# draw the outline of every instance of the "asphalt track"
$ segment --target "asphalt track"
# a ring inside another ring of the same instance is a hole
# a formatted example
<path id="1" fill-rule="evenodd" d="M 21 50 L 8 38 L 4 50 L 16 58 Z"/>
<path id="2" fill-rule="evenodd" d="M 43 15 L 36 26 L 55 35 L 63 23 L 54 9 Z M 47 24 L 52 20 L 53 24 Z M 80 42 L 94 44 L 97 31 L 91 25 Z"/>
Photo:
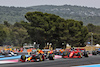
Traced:
<path id="1" fill-rule="evenodd" d="M 75 59 L 71 58 L 67 59 L 60 59 L 52 60 L 48 60 L 41 62 L 24 62 L 26 63 L 22 62 L 24 63 L 20 62 L 12 64 L 1 64 L 0 67 L 70 67 L 84 65 L 96 64 L 100 64 L 100 56 L 98 55 L 96 56 L 91 56 L 87 58 L 84 58 L 84 57 L 80 59 Z"/>

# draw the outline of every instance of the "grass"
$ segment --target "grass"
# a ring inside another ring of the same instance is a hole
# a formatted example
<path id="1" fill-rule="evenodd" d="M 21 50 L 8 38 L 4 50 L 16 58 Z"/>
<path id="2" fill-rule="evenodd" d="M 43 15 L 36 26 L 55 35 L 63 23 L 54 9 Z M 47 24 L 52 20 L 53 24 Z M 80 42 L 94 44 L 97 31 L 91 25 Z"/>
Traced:
<path id="1" fill-rule="evenodd" d="M 2 50 L 2 48 L 5 49 L 7 47 L 1 47 L 0 45 L 0 50 Z M 16 48 L 20 48 L 18 47 L 13 47 L 13 49 Z"/>
<path id="2" fill-rule="evenodd" d="M 76 47 L 74 48 L 86 49 L 87 51 L 91 51 L 91 49 L 94 50 L 97 48 L 100 48 L 100 47 L 91 46 L 93 47 L 89 46 L 85 46 L 87 47 Z M 68 48 L 70 48 L 69 46 Z"/>
<path id="3" fill-rule="evenodd" d="M 96 46 L 90 47 L 92 46 L 88 46 L 84 47 L 74 47 L 76 48 L 85 49 L 89 51 L 90 51 L 92 50 L 90 49 L 95 50 L 95 48 L 100 48 L 100 47 L 94 47 Z M 2 50 L 2 48 L 6 49 L 4 48 L 6 47 L 1 47 L 0 46 L 0 50 Z M 18 47 L 12 47 L 15 48 L 20 48 Z M 68 49 L 72 47 L 67 47 Z"/>

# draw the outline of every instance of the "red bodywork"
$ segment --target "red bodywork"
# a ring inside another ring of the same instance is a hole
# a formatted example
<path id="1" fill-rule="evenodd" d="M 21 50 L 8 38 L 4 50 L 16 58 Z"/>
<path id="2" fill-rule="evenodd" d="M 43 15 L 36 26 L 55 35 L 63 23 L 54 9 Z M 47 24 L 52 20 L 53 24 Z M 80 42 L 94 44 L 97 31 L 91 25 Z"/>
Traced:
<path id="1" fill-rule="evenodd" d="M 26 61 L 21 59 L 18 61 L 24 62 Z"/>
<path id="2" fill-rule="evenodd" d="M 63 58 L 82 58 L 83 55 L 83 52 L 81 50 L 84 50 L 84 49 L 76 49 L 72 51 L 71 50 L 68 50 L 69 53 L 71 53 L 68 55 L 67 56 L 63 56 Z M 81 54 L 81 55 L 78 55 L 78 53 Z M 82 55 L 82 56 L 81 55 Z"/>

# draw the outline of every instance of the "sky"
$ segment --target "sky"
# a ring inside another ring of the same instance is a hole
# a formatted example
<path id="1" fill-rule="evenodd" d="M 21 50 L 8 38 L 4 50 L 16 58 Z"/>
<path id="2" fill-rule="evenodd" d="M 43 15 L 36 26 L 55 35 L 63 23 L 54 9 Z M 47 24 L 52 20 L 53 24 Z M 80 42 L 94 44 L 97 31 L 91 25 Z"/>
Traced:
<path id="1" fill-rule="evenodd" d="M 100 8 L 100 0 L 0 0 L 0 6 L 9 6 L 22 7 L 27 7 L 41 5 L 66 5 L 64 4 L 71 5 L 84 6 L 91 7 Z"/>

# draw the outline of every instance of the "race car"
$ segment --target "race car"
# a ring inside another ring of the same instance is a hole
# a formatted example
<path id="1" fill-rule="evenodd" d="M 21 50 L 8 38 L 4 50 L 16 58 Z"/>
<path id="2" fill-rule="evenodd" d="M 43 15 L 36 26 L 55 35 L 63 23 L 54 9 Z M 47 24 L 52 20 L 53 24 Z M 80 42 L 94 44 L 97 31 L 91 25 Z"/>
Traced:
<path id="1" fill-rule="evenodd" d="M 92 55 L 96 55 L 99 54 L 100 56 L 100 48 L 96 48 L 96 49 L 92 51 Z"/>
<path id="2" fill-rule="evenodd" d="M 7 56 L 18 56 L 18 54 L 13 52 L 11 52 L 7 54 L 9 55 Z"/>
<path id="3" fill-rule="evenodd" d="M 63 53 L 62 57 L 65 58 L 82 58 L 84 55 L 84 57 L 88 57 L 88 53 L 89 52 L 85 51 L 85 49 L 74 49 L 76 50 L 71 50 L 63 52 Z M 83 51 L 82 52 L 82 50 L 83 50 Z"/>
<path id="4" fill-rule="evenodd" d="M 6 57 L 17 56 L 18 56 L 18 54 L 13 52 L 8 52 L 10 53 L 5 52 L 1 52 L 1 55 L 4 55 Z"/>
<path id="5" fill-rule="evenodd" d="M 39 61 L 37 62 L 42 61 L 44 61 L 44 55 L 42 55 L 38 54 L 40 55 L 35 56 L 37 55 L 32 55 L 27 57 L 24 55 L 21 56 L 20 61 L 23 62 L 29 61 L 30 62 L 34 62 Z"/>
<path id="6" fill-rule="evenodd" d="M 43 61 L 47 59 L 52 60 L 54 60 L 54 55 L 51 50 L 51 52 L 48 52 L 48 54 L 46 54 L 46 57 L 43 51 L 41 50 L 37 50 L 39 51 L 35 54 L 33 54 L 27 57 L 24 55 L 21 56 L 20 61 L 23 62 L 29 61 L 30 62 L 38 62 Z"/>
<path id="7" fill-rule="evenodd" d="M 57 51 L 56 49 L 54 52 L 54 54 L 57 55 L 63 55 L 63 53 L 65 50 L 64 49 L 61 49 Z"/>

